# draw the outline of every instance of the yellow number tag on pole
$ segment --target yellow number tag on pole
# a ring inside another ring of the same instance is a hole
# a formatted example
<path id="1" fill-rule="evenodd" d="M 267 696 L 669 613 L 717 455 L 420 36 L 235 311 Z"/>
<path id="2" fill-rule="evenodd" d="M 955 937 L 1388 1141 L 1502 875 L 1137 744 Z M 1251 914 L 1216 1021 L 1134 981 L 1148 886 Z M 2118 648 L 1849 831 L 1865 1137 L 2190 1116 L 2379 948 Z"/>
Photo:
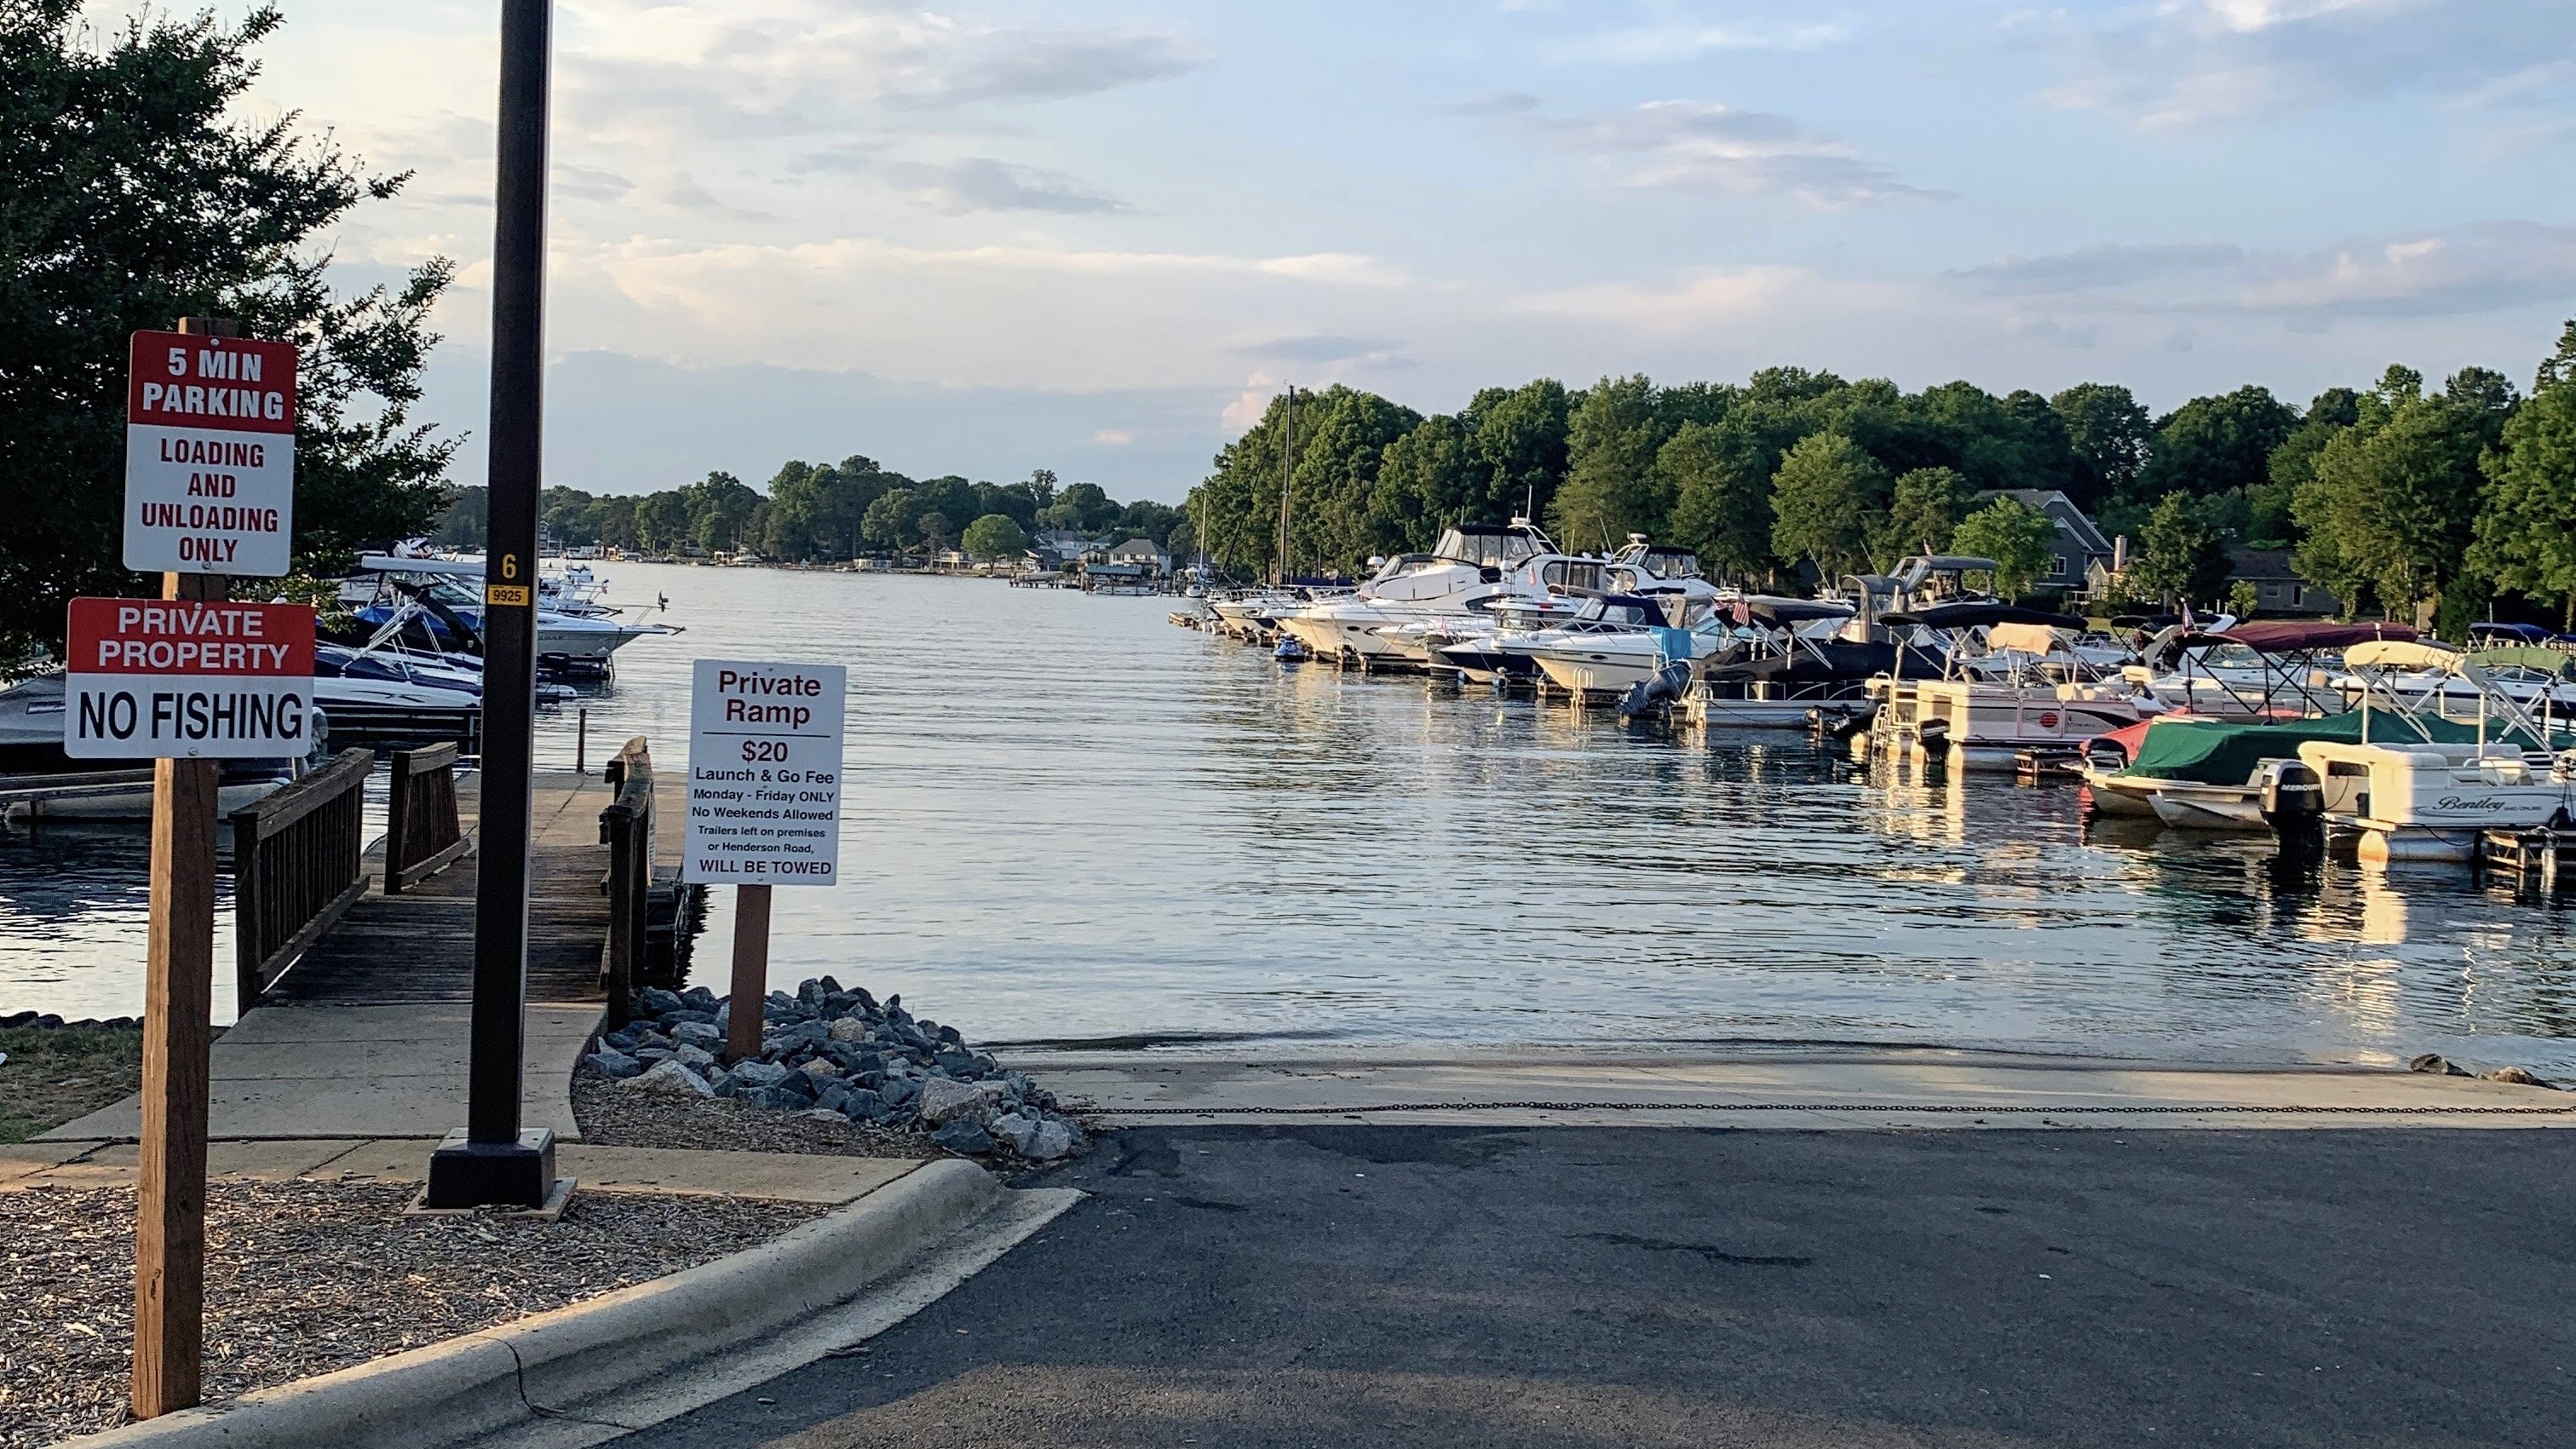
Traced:
<path id="1" fill-rule="evenodd" d="M 527 586 L 491 584 L 486 588 L 486 603 L 491 606 L 526 606 L 531 602 L 530 591 Z"/>

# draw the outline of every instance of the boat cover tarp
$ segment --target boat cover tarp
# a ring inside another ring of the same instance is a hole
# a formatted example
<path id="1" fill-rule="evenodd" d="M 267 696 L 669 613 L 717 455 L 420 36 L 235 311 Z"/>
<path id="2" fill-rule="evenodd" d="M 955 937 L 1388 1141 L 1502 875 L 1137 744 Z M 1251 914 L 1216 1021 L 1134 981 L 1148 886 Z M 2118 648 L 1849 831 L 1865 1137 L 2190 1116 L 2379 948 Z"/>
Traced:
<path id="1" fill-rule="evenodd" d="M 2032 624 L 2050 628 L 2080 630 L 2086 626 L 2084 620 L 2070 616 L 1989 601 L 1969 601 L 1949 604 L 1938 604 L 1905 613 L 1893 613 L 1882 616 L 1882 622 L 1893 625 L 1914 625 L 1945 630 L 2009 623 Z"/>
<path id="2" fill-rule="evenodd" d="M 2413 641 L 2419 638 L 2418 631 L 2408 626 L 2389 623 L 2341 623 L 2280 620 L 2245 623 L 2209 637 L 2242 644 L 2258 652 L 2269 654 L 2297 651 L 2341 649 L 2359 643 L 2376 640 Z"/>
<path id="3" fill-rule="evenodd" d="M 2296 758 L 2298 744 L 2311 741 L 2358 743 L 2363 739 L 2364 713 L 2358 710 L 2316 718 L 2262 723 L 2198 719 L 2153 721 L 2124 776 L 2232 785 L 2245 784 L 2262 760 Z M 2374 710 L 2369 725 L 2371 742 L 2385 744 L 2412 743 L 2423 739 L 2412 726 L 2382 710 Z M 2473 743 L 2479 735 L 2477 725 L 2418 715 L 2433 743 Z M 2490 743 L 2508 743 L 2509 735 L 2499 722 L 2490 722 L 2487 737 Z"/>

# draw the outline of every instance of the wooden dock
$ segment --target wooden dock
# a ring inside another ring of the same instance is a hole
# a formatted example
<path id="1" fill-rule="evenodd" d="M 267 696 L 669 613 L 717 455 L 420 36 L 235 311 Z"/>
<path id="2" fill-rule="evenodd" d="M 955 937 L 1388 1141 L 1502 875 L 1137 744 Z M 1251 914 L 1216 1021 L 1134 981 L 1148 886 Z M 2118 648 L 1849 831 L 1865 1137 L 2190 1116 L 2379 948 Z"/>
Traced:
<path id="1" fill-rule="evenodd" d="M 385 843 L 379 840 L 361 859 L 365 888 L 315 929 L 280 971 L 265 966 L 245 973 L 267 986 L 215 1043 L 210 1058 L 211 1140 L 435 1138 L 464 1123 L 477 855 L 470 849 L 394 894 L 386 894 Z M 610 937 L 609 847 L 602 843 L 601 814 L 619 794 L 605 780 L 563 772 L 540 772 L 534 780 L 522 1120 L 578 1141 L 569 1095 L 570 1072 L 606 1014 L 603 968 Z M 134 1141 L 140 1133 L 140 1100 L 130 1098 L 43 1135 L 54 1141 Z M 471 835 L 479 777 L 470 772 L 455 777 L 459 824 Z M 675 824 L 655 835 L 658 877 L 676 868 L 681 834 Z"/>
<path id="2" fill-rule="evenodd" d="M 479 853 L 472 853 L 397 895 L 383 894 L 382 845 L 368 857 L 375 883 L 267 990 L 262 1006 L 374 1005 L 470 1001 Z M 602 1002 L 600 971 L 610 907 L 600 885 L 607 865 L 597 818 L 615 794 L 604 782 L 566 772 L 540 772 L 534 782 L 527 950 L 527 999 L 532 1003 Z M 467 773 L 458 779 L 459 812 L 472 812 L 480 773 Z M 664 834 L 668 863 L 676 864 L 677 831 Z"/>

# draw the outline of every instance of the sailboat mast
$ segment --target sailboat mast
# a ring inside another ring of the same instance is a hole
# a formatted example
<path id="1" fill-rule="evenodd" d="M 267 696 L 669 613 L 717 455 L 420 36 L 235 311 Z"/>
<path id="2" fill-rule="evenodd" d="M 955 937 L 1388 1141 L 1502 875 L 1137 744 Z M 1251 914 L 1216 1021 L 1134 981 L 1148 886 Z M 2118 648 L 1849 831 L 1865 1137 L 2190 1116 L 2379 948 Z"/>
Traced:
<path id="1" fill-rule="evenodd" d="M 1283 442 L 1281 494 L 1277 544 L 1276 582 L 1284 586 L 1289 575 L 1289 548 L 1290 496 L 1293 468 L 1295 387 L 1291 383 L 1287 389 L 1285 404 Z"/>

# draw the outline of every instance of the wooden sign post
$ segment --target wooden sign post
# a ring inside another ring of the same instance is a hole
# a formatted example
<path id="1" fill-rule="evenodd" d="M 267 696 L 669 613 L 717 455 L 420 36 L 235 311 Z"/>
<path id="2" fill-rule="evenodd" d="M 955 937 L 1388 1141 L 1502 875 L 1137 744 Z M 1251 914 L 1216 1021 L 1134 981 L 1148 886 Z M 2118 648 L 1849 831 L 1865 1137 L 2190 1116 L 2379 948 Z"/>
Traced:
<path id="1" fill-rule="evenodd" d="M 207 743 L 155 738 L 129 751 L 155 756 L 144 1022 L 131 1408 L 139 1419 L 200 1403 L 211 1008 L 220 756 L 240 752 Z M 174 334 L 136 333 L 131 362 L 125 556 L 130 567 L 194 564 L 202 571 L 164 573 L 163 599 L 188 602 L 223 601 L 229 573 L 279 570 L 291 532 L 295 351 L 280 343 L 240 343 L 237 322 L 189 317 Z M 66 709 L 67 733 L 78 728 L 77 709 Z"/>
<path id="2" fill-rule="evenodd" d="M 833 885 L 837 874 L 846 677 L 843 666 L 700 660 L 694 666 L 691 745 L 682 877 L 686 882 L 736 884 L 736 914 L 727 1055 L 730 1061 L 761 1056 L 773 885 Z"/>

